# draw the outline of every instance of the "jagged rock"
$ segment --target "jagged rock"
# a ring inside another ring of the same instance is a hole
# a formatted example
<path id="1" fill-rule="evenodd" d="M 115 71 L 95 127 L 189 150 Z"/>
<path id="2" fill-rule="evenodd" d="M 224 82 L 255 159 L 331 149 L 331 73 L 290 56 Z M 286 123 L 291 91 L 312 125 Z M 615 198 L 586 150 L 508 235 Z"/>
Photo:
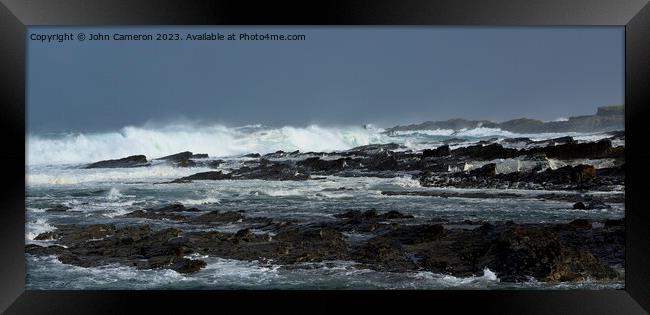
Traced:
<path id="1" fill-rule="evenodd" d="M 169 155 L 164 157 L 158 158 L 155 160 L 163 160 L 177 162 L 186 161 L 191 158 L 192 158 L 193 154 L 192 152 L 186 151 L 185 152 L 181 152 L 176 154 Z"/>
<path id="2" fill-rule="evenodd" d="M 34 240 L 54 240 L 58 238 L 58 236 L 56 232 L 52 231 L 48 231 L 48 232 L 41 233 L 34 237 Z"/>
<path id="3" fill-rule="evenodd" d="M 496 169 L 496 164 L 494 163 L 488 163 L 477 169 L 472 170 L 468 173 L 471 175 L 478 176 L 494 176 L 497 174 Z"/>
<path id="4" fill-rule="evenodd" d="M 201 215 L 192 220 L 195 222 L 200 223 L 224 222 L 235 222 L 239 221 L 243 219 L 243 217 L 240 213 L 232 211 L 223 212 L 215 211 L 211 211 L 211 212 Z"/>
<path id="5" fill-rule="evenodd" d="M 93 163 L 84 167 L 88 169 L 97 168 L 128 168 L 135 167 L 150 166 L 151 164 L 147 161 L 146 156 L 142 155 L 135 155 L 119 159 L 109 160 L 105 160 Z"/>
<path id="6" fill-rule="evenodd" d="M 513 158 L 518 156 L 521 154 L 519 150 L 511 148 L 505 148 L 499 144 L 494 143 L 487 145 L 477 145 L 459 148 L 451 151 L 452 155 L 458 156 L 462 156 L 479 159 L 484 159 L 509 158 Z"/>
<path id="7" fill-rule="evenodd" d="M 141 218 L 157 220 L 166 220 L 181 221 L 189 219 L 185 216 L 178 213 L 185 212 L 199 212 L 200 210 L 196 208 L 187 208 L 183 205 L 179 203 L 169 205 L 156 209 L 151 209 L 137 210 L 126 214 L 121 217 L 130 218 Z"/>
<path id="8" fill-rule="evenodd" d="M 200 210 L 196 208 L 192 207 L 193 208 L 186 208 L 183 204 L 177 203 L 173 204 L 171 204 L 154 210 L 154 211 L 159 212 L 199 212 Z"/>
<path id="9" fill-rule="evenodd" d="M 541 148 L 535 148 L 527 150 L 527 154 L 543 153 L 550 158 L 568 159 L 587 158 L 601 158 L 608 157 L 612 148 L 610 139 L 604 139 L 596 142 L 582 143 L 569 143 L 558 145 L 551 145 Z"/>
<path id="10" fill-rule="evenodd" d="M 365 268 L 393 272 L 428 271 L 456 276 L 467 276 L 479 273 L 486 267 L 495 272 L 501 281 L 529 281 L 529 276 L 541 281 L 572 281 L 586 279 L 613 279 L 620 276 L 609 266 L 619 264 L 624 260 L 625 239 L 622 220 L 605 221 L 605 227 L 592 227 L 591 221 L 578 219 L 566 224 L 516 224 L 512 222 L 497 222 L 485 223 L 474 229 L 446 228 L 439 224 L 421 224 L 417 225 L 389 223 L 371 231 L 372 237 L 351 246 L 340 230 L 345 230 L 352 220 L 373 220 L 383 215 L 370 210 L 365 212 L 351 211 L 339 215 L 343 220 L 325 223 L 293 224 L 284 223 L 275 226 L 276 236 L 256 235 L 249 229 L 242 229 L 235 233 L 208 231 L 183 232 L 173 228 L 156 231 L 145 225 L 128 226 L 118 229 L 111 225 L 71 225 L 57 226 L 55 241 L 64 246 L 44 247 L 28 243 L 25 252 L 34 255 L 56 255 L 62 263 L 86 267 L 118 263 L 143 269 L 167 268 L 184 273 L 195 272 L 206 266 L 203 261 L 184 258 L 187 254 L 195 253 L 232 259 L 266 261 L 272 260 L 278 264 L 291 265 L 306 262 L 319 262 L 329 260 L 353 260 Z M 233 216 L 232 212 L 209 214 Z M 395 212 L 388 212 L 388 216 L 393 217 Z"/>
<path id="11" fill-rule="evenodd" d="M 340 170 L 347 166 L 346 161 L 350 161 L 351 159 L 342 158 L 335 160 L 324 160 L 318 157 L 311 157 L 298 162 L 297 163 L 298 165 L 310 168 L 311 170 L 318 171 L 325 171 L 329 172 L 336 171 Z"/>
<path id="12" fill-rule="evenodd" d="M 184 258 L 177 261 L 170 266 L 170 269 L 174 270 L 180 273 L 192 273 L 197 272 L 207 266 L 206 262 L 201 260 L 195 260 Z"/>
<path id="13" fill-rule="evenodd" d="M 231 174 L 225 174 L 221 171 L 210 171 L 208 172 L 204 172 L 198 173 L 185 177 L 177 179 L 172 181 L 172 183 L 177 183 L 190 182 L 194 180 L 223 180 L 232 178 Z"/>
<path id="14" fill-rule="evenodd" d="M 451 151 L 449 146 L 448 145 L 444 145 L 433 149 L 425 149 L 422 154 L 422 158 L 435 157 L 440 157 L 447 156 L 451 155 Z"/>

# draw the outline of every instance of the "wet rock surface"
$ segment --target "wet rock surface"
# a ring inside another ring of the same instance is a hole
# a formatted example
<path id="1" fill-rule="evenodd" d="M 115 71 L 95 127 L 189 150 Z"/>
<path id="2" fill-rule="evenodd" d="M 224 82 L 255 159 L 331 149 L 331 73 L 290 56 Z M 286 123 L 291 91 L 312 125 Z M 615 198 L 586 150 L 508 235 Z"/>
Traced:
<path id="1" fill-rule="evenodd" d="M 58 225 L 54 231 L 39 234 L 34 240 L 49 241 L 49 246 L 30 244 L 25 247 L 26 253 L 34 255 L 56 255 L 62 263 L 85 267 L 99 266 L 116 263 L 141 269 L 170 269 L 182 273 L 198 272 L 206 266 L 205 260 L 192 258 L 197 255 L 278 264 L 288 267 L 302 263 L 341 260 L 353 261 L 357 267 L 392 272 L 427 271 L 458 276 L 467 276 L 479 273 L 485 268 L 494 271 L 502 281 L 519 282 L 533 278 L 539 281 L 577 281 L 587 279 L 620 279 L 615 267 L 622 265 L 624 260 L 624 220 L 611 220 L 600 222 L 578 219 L 568 223 L 546 224 L 517 224 L 510 222 L 459 222 L 473 228 L 454 228 L 452 222 L 425 222 L 396 211 L 379 212 L 373 209 L 364 211 L 354 210 L 342 211 L 329 220 L 304 222 L 290 221 L 275 221 L 268 218 L 247 216 L 241 212 L 204 211 L 176 204 L 160 208 L 138 210 L 124 216 L 125 219 L 139 220 L 131 224 L 117 226 L 112 224 Z M 155 229 L 149 224 L 142 224 L 141 218 L 156 220 L 167 220 L 174 218 L 191 226 L 232 224 L 237 223 L 250 225 L 233 232 L 175 228 Z M 349 233 L 364 234 L 365 238 L 353 241 L 348 237 Z"/>
<path id="2" fill-rule="evenodd" d="M 147 160 L 146 156 L 142 155 L 135 155 L 119 159 L 107 160 L 100 161 L 84 166 L 88 169 L 99 168 L 122 168 L 139 167 L 148 166 L 152 165 Z"/>
<path id="3" fill-rule="evenodd" d="M 188 183 L 198 180 L 246 180 L 255 179 L 275 181 L 290 181 L 319 180 L 326 176 L 391 178 L 396 177 L 409 177 L 419 180 L 422 186 L 429 187 L 540 189 L 557 190 L 579 190 L 583 189 L 614 190 L 625 184 L 624 146 L 613 147 L 612 142 L 613 138 L 624 136 L 621 132 L 613 132 L 611 138 L 590 142 L 579 142 L 571 137 L 561 137 L 547 140 L 537 141 L 528 138 L 492 139 L 482 141 L 453 149 L 447 144 L 420 151 L 407 150 L 396 143 L 366 145 L 344 151 L 332 152 L 321 152 L 279 151 L 262 155 L 255 153 L 247 154 L 238 166 L 222 168 L 226 161 L 210 159 L 204 154 L 197 154 L 187 151 L 155 159 L 168 162 L 178 167 L 197 167 L 218 168 L 219 170 L 202 172 L 172 180 L 167 183 Z M 145 156 L 139 155 L 116 160 L 101 161 L 85 166 L 89 168 L 150 166 Z M 505 147 L 516 143 L 528 145 L 525 149 Z"/>
<path id="4" fill-rule="evenodd" d="M 540 141 L 523 138 L 505 139 L 502 143 L 526 143 L 533 146 L 524 149 L 508 148 L 492 139 L 452 150 L 448 144 L 420 151 L 405 150 L 398 144 L 379 144 L 363 146 L 340 152 L 289 152 L 279 151 L 263 155 L 257 154 L 248 154 L 240 166 L 232 169 L 197 173 L 171 181 L 171 183 L 187 183 L 197 180 L 232 180 L 253 179 L 287 181 L 318 180 L 326 176 L 391 178 L 404 176 L 419 180 L 422 186 L 470 188 L 501 188 L 581 190 L 585 189 L 613 190 L 624 184 L 624 147 L 613 147 L 609 138 L 593 142 L 578 142 L 569 136 Z M 583 162 L 599 162 L 606 166 L 597 167 Z M 191 152 L 185 152 L 182 158 L 190 156 Z M 217 159 L 216 166 L 224 162 Z M 180 154 L 165 158 L 177 158 Z"/>

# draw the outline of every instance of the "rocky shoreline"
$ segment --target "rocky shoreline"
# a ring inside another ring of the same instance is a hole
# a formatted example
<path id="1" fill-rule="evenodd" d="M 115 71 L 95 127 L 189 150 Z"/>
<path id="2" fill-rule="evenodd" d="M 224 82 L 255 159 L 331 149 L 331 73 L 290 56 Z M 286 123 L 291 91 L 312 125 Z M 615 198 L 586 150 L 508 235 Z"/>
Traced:
<path id="1" fill-rule="evenodd" d="M 624 263 L 624 220 L 610 220 L 597 222 L 581 219 L 559 224 L 518 224 L 511 222 L 451 222 L 435 219 L 423 221 L 396 211 L 379 213 L 375 210 L 341 212 L 328 220 L 307 222 L 293 221 L 280 221 L 262 217 L 250 217 L 241 212 L 204 211 L 175 204 L 160 208 L 138 210 L 122 216 L 139 222 L 120 226 L 112 224 L 60 225 L 53 231 L 40 234 L 34 239 L 55 243 L 48 246 L 26 244 L 26 253 L 34 255 L 56 255 L 62 263 L 85 267 L 99 266 L 116 263 L 141 269 L 171 269 L 181 273 L 195 273 L 206 266 L 205 261 L 191 257 L 195 254 L 300 268 L 302 263 L 324 262 L 337 260 L 352 261 L 356 268 L 392 272 L 428 271 L 462 277 L 480 274 L 486 267 L 496 273 L 501 281 L 510 282 L 536 281 L 556 282 L 590 280 L 620 280 L 623 275 L 618 270 Z M 141 222 L 142 217 L 153 221 L 173 220 L 202 228 L 189 230 L 174 228 L 155 230 L 148 224 Z M 234 233 L 219 232 L 209 228 L 235 223 L 243 227 Z"/>
<path id="2" fill-rule="evenodd" d="M 38 244 L 26 244 L 26 253 L 39 256 L 55 255 L 61 263 L 84 267 L 118 264 L 143 269 L 170 269 L 182 273 L 200 272 L 207 264 L 201 257 L 216 257 L 276 265 L 286 268 L 301 268 L 307 263 L 338 261 L 352 262 L 356 268 L 399 273 L 425 271 L 459 277 L 474 276 L 489 268 L 504 282 L 524 282 L 532 280 L 548 282 L 582 281 L 586 280 L 619 281 L 623 279 L 625 236 L 624 219 L 594 221 L 580 218 L 564 223 L 520 223 L 509 221 L 459 221 L 416 217 L 397 211 L 379 212 L 373 209 L 365 211 L 343 209 L 321 220 L 304 221 L 250 215 L 245 211 L 222 211 L 172 204 L 159 208 L 142 208 L 117 217 L 115 224 L 58 224 L 53 231 L 38 234 L 34 239 Z M 328 176 L 351 177 L 412 178 L 420 185 L 416 189 L 381 190 L 383 196 L 413 196 L 439 198 L 506 199 L 523 197 L 514 190 L 489 192 L 480 189 L 526 189 L 528 193 L 525 198 L 570 202 L 576 211 L 594 211 L 611 208 L 612 203 L 624 203 L 624 183 L 625 179 L 624 146 L 615 146 L 612 142 L 625 140 L 623 132 L 614 132 L 607 138 L 596 141 L 577 141 L 569 136 L 537 142 L 527 138 L 493 139 L 468 144 L 460 139 L 419 151 L 408 150 L 397 144 L 373 144 L 337 152 L 277 152 L 266 154 L 251 153 L 232 159 L 212 159 L 206 154 L 195 154 L 188 151 L 150 160 L 142 155 L 96 162 L 81 167 L 85 169 L 147 167 L 162 163 L 185 168 L 205 168 L 201 172 L 156 184 L 163 185 L 185 185 L 194 181 L 246 180 L 295 181 L 318 181 Z M 64 213 L 70 208 L 58 204 L 44 211 L 51 214 Z M 235 233 L 218 229 L 225 226 L 238 227 Z M 161 229 L 159 224 L 173 223 L 173 227 Z M 469 188 L 474 190 L 452 190 L 448 188 Z"/>
<path id="3" fill-rule="evenodd" d="M 326 176 L 359 177 L 380 177 L 385 178 L 409 176 L 419 181 L 422 187 L 440 187 L 557 190 L 615 190 L 624 185 L 625 175 L 624 146 L 613 146 L 612 141 L 625 139 L 623 134 L 615 132 L 608 138 L 592 142 L 577 142 L 571 137 L 564 137 L 537 142 L 530 146 L 531 139 L 523 138 L 485 141 L 452 149 L 449 144 L 419 151 L 405 150 L 400 145 L 392 143 L 368 145 L 339 152 L 289 152 L 279 151 L 263 155 L 255 153 L 244 155 L 236 167 L 225 167 L 226 161 L 219 159 L 209 159 L 207 155 L 184 152 L 148 161 L 142 154 L 117 160 L 100 161 L 90 164 L 84 168 L 111 167 L 148 167 L 155 161 L 164 161 L 178 167 L 200 167 L 216 169 L 176 179 L 166 183 L 187 183 L 197 180 L 243 180 L 254 179 L 284 181 L 318 180 Z M 525 148 L 507 147 L 514 142 L 529 143 Z M 606 165 L 597 167 L 596 163 Z"/>

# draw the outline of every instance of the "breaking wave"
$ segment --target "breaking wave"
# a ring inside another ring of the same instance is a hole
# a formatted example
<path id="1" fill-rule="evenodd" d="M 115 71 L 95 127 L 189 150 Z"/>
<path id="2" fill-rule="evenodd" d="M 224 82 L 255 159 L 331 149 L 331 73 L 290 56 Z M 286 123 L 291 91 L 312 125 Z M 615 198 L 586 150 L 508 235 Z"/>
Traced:
<path id="1" fill-rule="evenodd" d="M 86 163 L 101 160 L 118 158 L 142 153 L 151 159 L 188 150 L 197 153 L 206 153 L 214 157 L 229 157 L 254 152 L 264 154 L 279 150 L 322 151 L 344 150 L 363 145 L 390 142 L 389 138 L 381 134 L 379 130 L 356 127 L 328 128 L 315 125 L 300 128 L 292 127 L 269 128 L 256 125 L 234 128 L 219 125 L 204 127 L 199 127 L 184 125 L 174 125 L 161 128 L 127 127 L 115 132 L 99 133 L 81 133 L 60 135 L 52 137 L 33 135 L 27 136 L 27 163 L 31 165 Z"/>
<path id="2" fill-rule="evenodd" d="M 472 129 L 450 130 L 445 129 L 435 130 L 402 131 L 385 134 L 384 129 L 366 126 L 326 127 L 315 125 L 304 127 L 267 127 L 259 125 L 251 125 L 233 128 L 220 125 L 206 126 L 171 125 L 157 128 L 147 127 L 125 127 L 116 132 L 62 134 L 54 136 L 27 135 L 27 165 L 36 165 L 79 164 L 140 154 L 146 155 L 148 160 L 184 151 L 191 151 L 195 153 L 206 153 L 213 157 L 231 157 L 251 153 L 265 154 L 280 150 L 287 151 L 331 151 L 346 150 L 363 145 L 383 143 L 398 143 L 415 150 L 431 147 L 432 142 L 452 138 L 461 138 L 469 140 L 478 140 L 493 137 L 503 138 L 526 137 L 536 140 L 548 139 L 567 135 L 574 136 L 578 140 L 593 140 L 606 136 L 602 135 L 571 133 L 518 134 L 494 128 L 481 127 Z"/>

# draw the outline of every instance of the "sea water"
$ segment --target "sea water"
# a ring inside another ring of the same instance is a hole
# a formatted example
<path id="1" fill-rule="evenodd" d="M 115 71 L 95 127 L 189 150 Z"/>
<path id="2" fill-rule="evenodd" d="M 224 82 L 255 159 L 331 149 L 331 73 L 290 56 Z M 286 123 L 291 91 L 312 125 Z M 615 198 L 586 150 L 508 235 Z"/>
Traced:
<path id="1" fill-rule="evenodd" d="M 456 146 L 468 145 L 491 138 L 530 137 L 536 141 L 569 135 L 580 141 L 593 141 L 609 136 L 605 134 L 547 134 L 521 135 L 488 128 L 454 131 L 401 132 L 390 136 L 373 127 L 326 128 L 317 126 L 272 128 L 257 125 L 234 128 L 215 126 L 193 128 L 178 125 L 155 129 L 128 127 L 116 132 L 90 134 L 28 135 L 26 177 L 26 243 L 49 245 L 54 241 L 35 241 L 35 235 L 55 229 L 58 224 L 150 224 L 154 229 L 172 227 L 188 230 L 201 228 L 184 223 L 119 217 L 131 211 L 179 203 L 206 211 L 243 211 L 247 217 L 261 216 L 281 220 L 335 220 L 333 215 L 349 210 L 396 210 L 422 220 L 475 221 L 497 221 L 510 220 L 520 223 L 551 223 L 583 218 L 599 221 L 624 217 L 624 204 L 612 204 L 608 209 L 574 210 L 571 202 L 538 199 L 539 191 L 515 190 L 479 190 L 442 187 L 421 187 L 419 182 L 408 175 L 392 178 L 326 176 L 322 179 L 303 181 L 226 180 L 171 184 L 160 183 L 211 169 L 205 168 L 181 168 L 158 162 L 149 167 L 113 169 L 82 169 L 86 163 L 144 153 L 150 159 L 188 150 L 226 160 L 222 169 L 234 168 L 247 159 L 239 156 L 249 153 L 268 153 L 277 151 L 326 152 L 347 150 L 357 146 L 375 143 L 397 143 L 404 146 L 403 150 L 418 150 L 440 146 L 445 139 L 458 138 L 468 140 Z M 305 264 L 290 267 L 201 256 L 209 265 L 195 274 L 183 275 L 171 270 L 138 270 L 128 266 L 115 265 L 87 268 L 63 264 L 52 256 L 38 257 L 27 254 L 27 287 L 31 289 L 211 289 L 220 288 L 231 289 L 318 288 L 329 289 L 542 288 L 620 288 L 624 284 L 617 282 L 592 282 L 549 284 L 533 281 L 517 284 L 500 282 L 499 275 L 488 269 L 471 277 L 462 278 L 427 272 L 389 273 L 354 268 L 349 261 L 339 261 Z M 514 193 L 518 198 L 479 198 L 383 195 L 381 191 L 412 191 Z M 241 226 L 236 223 L 211 228 L 225 232 L 236 232 Z M 56 205 L 71 207 L 65 212 L 45 212 Z M 589 192 L 607 194 L 613 192 Z"/>

